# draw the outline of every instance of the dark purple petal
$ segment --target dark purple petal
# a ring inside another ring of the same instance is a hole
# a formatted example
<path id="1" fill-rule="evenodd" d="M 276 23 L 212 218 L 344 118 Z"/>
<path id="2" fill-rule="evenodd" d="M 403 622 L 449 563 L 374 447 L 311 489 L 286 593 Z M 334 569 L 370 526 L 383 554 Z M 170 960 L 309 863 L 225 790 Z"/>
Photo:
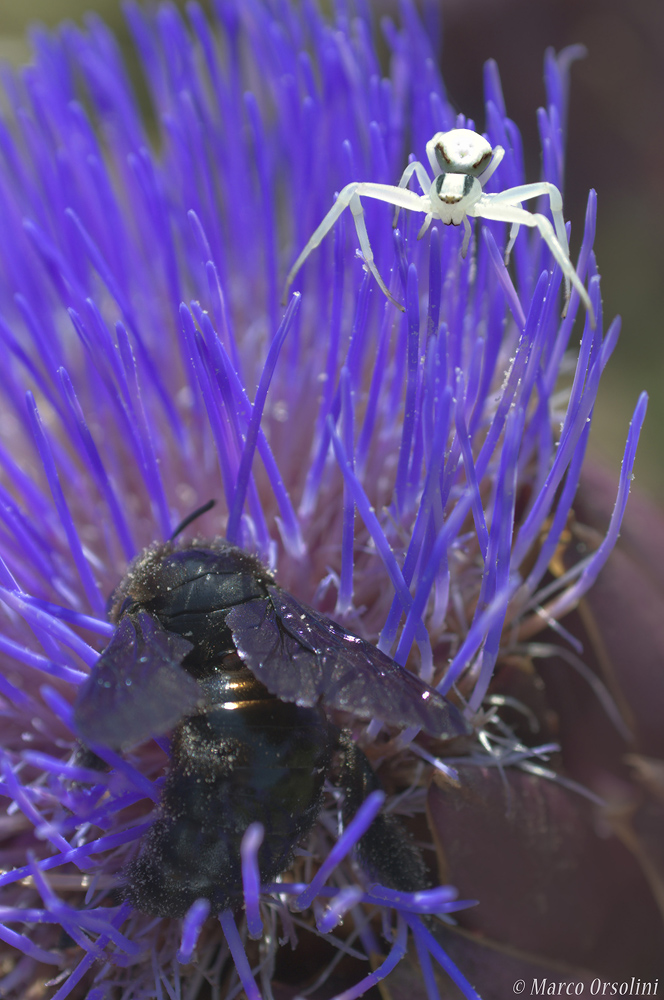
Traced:
<path id="1" fill-rule="evenodd" d="M 617 838 L 599 835 L 597 808 L 578 794 L 551 781 L 522 771 L 459 767 L 459 785 L 437 780 L 429 791 L 428 804 L 443 880 L 455 884 L 462 895 L 479 898 L 479 905 L 459 916 L 461 926 L 499 945 L 516 949 L 535 963 L 568 963 L 610 978 L 630 976 L 637 967 L 642 979 L 656 978 L 660 971 L 657 943 L 660 934 L 657 907 L 633 859 Z"/>

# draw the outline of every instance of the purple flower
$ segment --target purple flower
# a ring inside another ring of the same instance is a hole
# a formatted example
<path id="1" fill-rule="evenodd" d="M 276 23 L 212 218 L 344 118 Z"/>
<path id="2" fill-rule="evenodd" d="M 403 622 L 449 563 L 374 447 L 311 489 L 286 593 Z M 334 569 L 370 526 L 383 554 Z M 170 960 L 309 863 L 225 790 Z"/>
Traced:
<path id="1" fill-rule="evenodd" d="M 151 824 L 169 755 L 166 738 L 103 759 L 110 768 L 98 771 L 79 755 L 71 707 L 79 686 L 115 631 L 106 616 L 107 600 L 134 556 L 212 496 L 219 503 L 196 522 L 200 536 L 224 535 L 273 567 L 281 586 L 368 639 L 453 697 L 477 727 L 478 739 L 453 748 L 430 738 L 386 736 L 379 723 L 354 723 L 353 735 L 379 768 L 393 811 L 413 818 L 425 843 L 424 804 L 431 773 L 455 777 L 441 758 L 455 754 L 474 766 L 525 764 L 551 747 L 526 747 L 486 701 L 498 659 L 573 608 L 596 578 L 618 536 L 646 401 L 641 397 L 630 428 L 615 509 L 603 541 L 556 580 L 547 571 L 561 551 L 578 482 L 600 377 L 619 335 L 618 320 L 604 330 L 593 244 L 596 200 L 591 192 L 576 265 L 598 319 L 593 329 L 575 291 L 561 320 L 561 273 L 539 233 L 520 232 L 509 271 L 500 254 L 508 239 L 505 223 L 475 222 L 469 255 L 460 257 L 463 228 L 434 226 L 418 243 L 419 220 L 403 212 L 395 232 L 389 206 L 366 202 L 367 228 L 379 269 L 406 308 L 404 315 L 390 305 L 354 253 L 355 233 L 346 216 L 305 264 L 285 313 L 279 304 L 285 274 L 342 187 L 355 180 L 397 184 L 411 151 L 418 160 L 434 132 L 475 126 L 449 104 L 426 33 L 409 0 L 402 2 L 401 23 L 381 22 L 390 57 L 389 78 L 380 69 L 369 9 L 339 7 L 333 24 L 310 3 L 215 0 L 211 20 L 192 2 L 187 23 L 167 4 L 148 17 L 134 1 L 125 6 L 154 114 L 142 117 L 115 41 L 100 21 L 33 33 L 34 63 L 19 74 L 3 73 L 9 115 L 0 126 L 0 336 L 2 356 L 0 439 L 1 734 L 1 938 L 9 947 L 0 989 L 7 998 L 24 997 L 32 981 L 53 979 L 52 999 L 220 995 L 286 996 L 318 983 L 321 996 L 358 997 L 404 959 L 410 926 L 418 954 L 419 995 L 439 996 L 433 965 L 441 966 L 469 999 L 478 995 L 437 941 L 438 922 L 469 905 L 447 886 L 407 895 L 367 882 L 350 856 L 383 800 L 372 795 L 340 836 L 333 789 L 292 873 L 270 887 L 258 885 L 256 855 L 262 831 L 250 827 L 243 845 L 244 912 L 215 920 L 202 900 L 181 921 L 142 914 L 116 894 L 117 881 Z M 547 108 L 539 110 L 544 179 L 562 187 L 568 73 L 574 49 L 546 57 Z M 486 135 L 506 153 L 487 190 L 498 191 L 525 183 L 520 133 L 506 115 L 496 66 L 486 69 Z M 383 951 L 388 955 L 370 972 L 366 956 Z"/>

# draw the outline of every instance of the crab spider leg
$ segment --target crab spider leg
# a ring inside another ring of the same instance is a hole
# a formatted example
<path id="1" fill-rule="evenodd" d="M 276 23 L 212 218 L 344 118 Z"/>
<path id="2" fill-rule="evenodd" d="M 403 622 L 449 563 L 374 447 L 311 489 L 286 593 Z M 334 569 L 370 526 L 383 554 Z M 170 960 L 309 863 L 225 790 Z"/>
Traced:
<path id="1" fill-rule="evenodd" d="M 374 261 L 374 256 L 370 244 L 367 231 L 363 208 L 358 194 L 354 193 L 350 201 L 349 206 L 353 216 L 363 258 L 366 266 L 373 275 L 387 298 L 403 312 L 405 308 L 397 302 L 389 291 L 378 271 Z"/>
<path id="2" fill-rule="evenodd" d="M 563 313 L 566 313 L 569 296 L 570 281 L 576 289 L 588 312 L 591 327 L 595 329 L 596 323 L 593 307 L 588 294 L 570 259 L 557 238 L 552 225 L 547 217 L 538 213 L 532 213 L 514 205 L 496 203 L 496 195 L 486 195 L 468 209 L 468 214 L 489 220 L 520 224 L 539 229 L 541 235 L 547 244 L 554 258 L 561 268 L 565 281 L 567 291 Z"/>
<path id="3" fill-rule="evenodd" d="M 353 215 L 360 244 L 367 266 L 378 282 L 381 288 L 391 301 L 395 301 L 388 291 L 376 268 L 368 238 L 360 196 L 368 197 L 410 210 L 428 213 L 430 206 L 429 198 L 396 186 L 367 182 L 354 182 L 347 185 L 339 194 L 335 203 L 314 232 L 294 264 L 287 277 L 281 304 L 285 303 L 290 286 L 300 268 L 308 256 L 322 241 L 345 209 L 350 206 Z"/>
<path id="4" fill-rule="evenodd" d="M 548 196 L 557 238 L 561 246 L 569 257 L 569 249 L 563 214 L 562 196 L 558 188 L 549 182 L 538 182 L 530 184 L 523 185 L 508 189 L 502 192 L 489 194 L 493 204 L 514 205 L 519 205 L 524 201 L 541 196 Z M 509 248 L 510 252 L 516 237 L 514 230 L 510 235 Z"/>
<path id="5" fill-rule="evenodd" d="M 425 168 L 421 162 L 414 160 L 405 169 L 399 182 L 398 187 L 402 188 L 406 188 L 413 174 L 415 174 L 422 190 L 423 194 L 428 194 L 432 182 Z"/>
<path id="6" fill-rule="evenodd" d="M 426 217 L 417 235 L 417 240 L 420 240 L 425 234 L 428 230 L 430 226 L 433 219 L 433 215 L 430 211 Z M 396 218 L 395 221 L 396 224 Z"/>
<path id="7" fill-rule="evenodd" d="M 428 195 L 432 182 L 425 168 L 420 161 L 412 161 L 405 169 L 397 187 L 406 188 L 414 172 L 424 195 Z M 395 209 L 393 221 L 393 229 L 397 224 L 399 208 L 398 205 Z"/>
<path id="8" fill-rule="evenodd" d="M 465 230 L 461 251 L 461 257 L 465 258 L 467 253 L 472 233 L 471 227 L 468 219 L 468 215 L 464 215 L 463 222 Z"/>
<path id="9" fill-rule="evenodd" d="M 509 264 L 510 256 L 520 228 L 520 224 L 516 223 L 513 223 L 510 229 L 510 233 L 504 256 L 504 262 L 506 266 Z"/>

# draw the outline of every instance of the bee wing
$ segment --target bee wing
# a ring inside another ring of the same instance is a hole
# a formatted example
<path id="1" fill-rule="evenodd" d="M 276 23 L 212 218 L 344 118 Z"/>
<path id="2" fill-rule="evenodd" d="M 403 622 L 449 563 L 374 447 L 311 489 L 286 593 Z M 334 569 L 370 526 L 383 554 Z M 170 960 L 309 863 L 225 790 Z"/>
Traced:
<path id="1" fill-rule="evenodd" d="M 155 617 L 144 611 L 123 616 L 109 644 L 101 654 L 86 682 L 81 686 L 74 708 L 74 720 L 78 736 L 86 743 L 98 743 L 116 749 L 125 744 L 135 743 L 168 730 L 184 716 L 193 713 L 202 702 L 202 692 L 198 682 L 179 665 L 194 646 L 187 640 L 165 629 Z"/>
<path id="2" fill-rule="evenodd" d="M 348 711 L 364 719 L 376 717 L 396 726 L 417 726 L 436 736 L 449 737 L 469 733 L 469 727 L 460 712 L 437 692 L 370 643 L 349 633 L 335 622 L 301 603 L 281 588 L 268 586 L 269 599 L 251 601 L 234 607 L 226 618 L 239 654 L 248 668 L 275 696 L 305 706 L 313 706 L 320 701 L 327 706 Z"/>

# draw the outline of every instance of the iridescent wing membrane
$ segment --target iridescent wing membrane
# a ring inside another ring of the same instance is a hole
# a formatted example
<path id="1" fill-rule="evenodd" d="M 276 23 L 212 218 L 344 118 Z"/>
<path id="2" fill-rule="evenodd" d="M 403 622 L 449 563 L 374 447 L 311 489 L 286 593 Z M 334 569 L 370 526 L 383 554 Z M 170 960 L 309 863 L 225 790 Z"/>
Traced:
<path id="1" fill-rule="evenodd" d="M 277 586 L 266 586 L 270 597 L 250 601 L 231 609 L 226 619 L 239 655 L 250 670 L 270 691 L 281 699 L 310 707 L 320 702 L 330 707 L 348 711 L 361 718 L 377 718 L 397 726 L 416 726 L 437 737 L 452 737 L 469 733 L 469 726 L 459 711 L 413 673 L 402 667 L 372 644 L 348 632 L 332 620 L 300 602 L 290 594 Z"/>
<path id="2" fill-rule="evenodd" d="M 86 743 L 97 743 L 116 749 L 125 744 L 131 744 L 168 731 L 185 715 L 194 713 L 202 701 L 202 692 L 198 682 L 179 664 L 194 647 L 184 638 L 163 628 L 158 619 L 145 611 L 123 615 L 111 641 L 99 658 L 86 682 L 81 686 L 74 709 L 74 719 L 79 737 Z"/>
<path id="3" fill-rule="evenodd" d="M 299 601 L 280 587 L 267 585 L 267 598 L 253 599 L 227 609 L 224 625 L 230 629 L 237 652 L 248 669 L 278 698 L 309 708 L 319 704 L 349 712 L 361 718 L 376 718 L 399 727 L 416 726 L 437 737 L 448 738 L 469 733 L 470 727 L 459 711 L 413 673 L 405 669 L 372 644 L 346 631 L 340 625 Z M 113 637 L 80 690 L 73 713 L 78 735 L 86 743 L 97 743 L 116 749 L 166 732 L 204 705 L 203 689 L 181 663 L 196 646 L 174 632 L 165 629 L 156 616 L 145 611 L 124 614 Z"/>

